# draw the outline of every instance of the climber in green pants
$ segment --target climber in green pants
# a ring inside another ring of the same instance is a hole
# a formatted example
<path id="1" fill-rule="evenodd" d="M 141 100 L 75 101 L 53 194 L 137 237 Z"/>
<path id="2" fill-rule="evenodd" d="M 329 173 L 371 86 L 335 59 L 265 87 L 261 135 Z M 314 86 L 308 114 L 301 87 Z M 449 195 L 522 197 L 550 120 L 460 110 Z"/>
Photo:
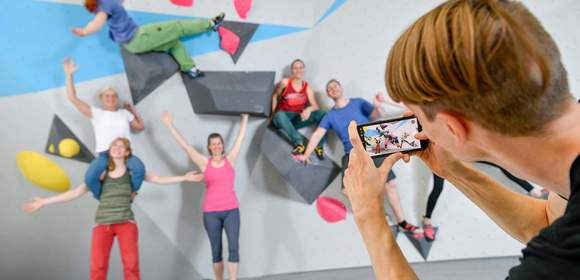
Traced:
<path id="1" fill-rule="evenodd" d="M 73 28 L 72 32 L 79 37 L 83 37 L 98 31 L 107 23 L 109 27 L 109 36 L 114 42 L 118 43 L 128 51 L 132 53 L 161 52 L 169 52 L 180 66 L 180 70 L 187 74 L 193 78 L 200 76 L 202 73 L 196 66 L 191 56 L 180 41 L 180 38 L 206 32 L 210 30 L 218 31 L 217 29 L 223 22 L 225 15 L 223 12 L 211 19 L 183 20 L 178 20 L 138 26 L 123 7 L 122 0 L 85 0 L 85 6 L 88 11 L 95 13 L 95 17 L 83 28 Z"/>

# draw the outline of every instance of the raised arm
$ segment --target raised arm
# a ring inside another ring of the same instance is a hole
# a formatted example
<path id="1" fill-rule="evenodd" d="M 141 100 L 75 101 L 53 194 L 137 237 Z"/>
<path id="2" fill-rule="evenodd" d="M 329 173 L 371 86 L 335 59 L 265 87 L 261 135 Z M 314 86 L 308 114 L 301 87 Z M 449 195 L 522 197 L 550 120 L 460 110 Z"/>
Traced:
<path id="1" fill-rule="evenodd" d="M 124 104 L 124 108 L 134 116 L 133 122 L 132 120 L 130 124 L 131 129 L 135 130 L 136 131 L 143 131 L 145 128 L 144 121 L 141 116 L 133 105 L 129 102 L 125 102 Z"/>
<path id="2" fill-rule="evenodd" d="M 50 197 L 45 198 L 37 197 L 34 198 L 23 206 L 23 210 L 27 212 L 32 212 L 36 211 L 46 205 L 67 202 L 78 198 L 88 192 L 87 186 L 84 183 L 76 188 L 68 191 L 67 192 Z"/>
<path id="3" fill-rule="evenodd" d="M 71 58 L 66 58 L 63 63 L 63 68 L 66 76 L 66 80 L 67 94 L 68 98 L 79 111 L 88 118 L 92 118 L 92 114 L 90 106 L 86 103 L 78 98 L 75 87 L 73 77 L 73 73 L 77 71 L 78 67 Z"/>
<path id="4" fill-rule="evenodd" d="M 108 17 L 107 13 L 101 11 L 96 13 L 95 17 L 83 28 L 74 28 L 70 31 L 74 34 L 79 37 L 84 37 L 93 33 L 97 32 L 102 29 L 106 22 Z"/>
<path id="5" fill-rule="evenodd" d="M 249 115 L 246 113 L 241 115 L 240 129 L 237 136 L 233 146 L 229 153 L 226 156 L 231 163 L 233 164 L 235 161 L 238 155 L 246 133 L 246 131 Z"/>
<path id="6" fill-rule="evenodd" d="M 375 274 L 376 279 L 390 279 L 394 280 L 405 279 L 419 279 L 408 263 L 393 236 L 384 213 L 384 185 L 389 171 L 397 160 L 403 155 L 399 153 L 388 156 L 379 168 L 375 167 L 373 162 L 364 149 L 356 129 L 356 125 L 353 120 L 349 126 L 349 135 L 353 148 L 350 154 L 349 164 L 344 175 L 344 182 L 345 190 L 352 206 L 354 218 L 366 246 Z"/>
<path id="7" fill-rule="evenodd" d="M 390 115 L 397 115 L 409 110 L 405 106 L 399 103 L 396 103 L 386 99 L 385 100 L 384 93 L 379 91 L 375 96 L 373 101 L 373 105 L 375 106 L 374 116 L 371 116 L 373 119 L 389 117 L 388 116 L 390 112 Z M 386 112 L 384 109 L 384 105 L 390 106 L 390 108 L 392 108 L 396 110 L 397 111 Z"/>
<path id="8" fill-rule="evenodd" d="M 191 182 L 199 182 L 203 180 L 203 174 L 200 173 L 196 171 L 192 171 L 187 173 L 182 176 L 158 176 L 152 173 L 147 173 L 145 179 L 148 183 L 149 182 L 157 184 L 172 184 L 184 182 L 186 181 Z"/>
<path id="9" fill-rule="evenodd" d="M 175 127 L 173 124 L 173 119 L 170 113 L 166 111 L 162 113 L 161 119 L 164 124 L 170 131 L 172 135 L 181 148 L 185 151 L 193 162 L 200 168 L 202 172 L 205 171 L 206 165 L 207 167 L 208 160 L 205 156 L 196 150 L 193 146 L 189 144 L 186 140 Z"/>
<path id="10" fill-rule="evenodd" d="M 381 105 L 386 102 L 385 101 L 384 97 L 382 92 L 377 92 L 373 100 L 373 103 L 374 109 L 371 114 L 371 119 L 377 119 L 382 118 L 385 114 L 381 108 Z"/>
<path id="11" fill-rule="evenodd" d="M 306 163 L 311 162 L 309 158 L 315 148 L 319 143 L 326 133 L 327 131 L 326 129 L 319 127 L 318 127 L 311 136 L 309 140 L 304 154 L 296 157 L 300 162 Z"/>

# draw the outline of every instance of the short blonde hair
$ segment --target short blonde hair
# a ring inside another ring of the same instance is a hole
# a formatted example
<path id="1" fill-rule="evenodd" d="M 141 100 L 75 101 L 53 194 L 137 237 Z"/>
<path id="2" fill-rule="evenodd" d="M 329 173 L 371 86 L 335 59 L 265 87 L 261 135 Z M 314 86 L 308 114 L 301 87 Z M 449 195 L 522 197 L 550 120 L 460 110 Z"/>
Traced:
<path id="1" fill-rule="evenodd" d="M 112 91 L 118 98 L 118 92 L 113 88 L 109 86 L 102 88 L 99 92 L 99 98 L 101 98 L 105 92 L 110 91 Z"/>
<path id="2" fill-rule="evenodd" d="M 567 74 L 560 60 L 560 54 L 555 43 L 536 18 L 522 3 L 509 0 L 449 0 L 422 16 L 403 33 L 391 49 L 387 62 L 385 80 L 389 95 L 394 100 L 419 105 L 431 121 L 438 112 L 447 111 L 457 113 L 489 130 L 512 136 L 541 134 L 548 123 L 561 115 L 566 102 L 571 96 L 569 92 Z"/>

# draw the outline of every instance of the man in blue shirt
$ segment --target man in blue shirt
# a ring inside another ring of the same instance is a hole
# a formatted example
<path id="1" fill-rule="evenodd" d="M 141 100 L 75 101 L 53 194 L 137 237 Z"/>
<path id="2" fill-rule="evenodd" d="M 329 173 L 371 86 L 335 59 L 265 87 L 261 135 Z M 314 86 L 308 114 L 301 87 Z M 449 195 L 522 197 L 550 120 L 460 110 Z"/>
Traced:
<path id="1" fill-rule="evenodd" d="M 352 148 L 348 132 L 348 125 L 353 120 L 360 124 L 365 123 L 380 116 L 380 111 L 379 107 L 381 100 L 380 93 L 375 98 L 374 105 L 361 98 L 346 98 L 343 94 L 343 90 L 339 81 L 332 79 L 327 83 L 326 90 L 327 96 L 333 100 L 335 104 L 333 108 L 326 114 L 320 122 L 318 127 L 312 135 L 308 143 L 305 153 L 296 157 L 300 161 L 306 163 L 310 161 L 309 157 L 328 130 L 334 130 L 337 134 L 343 143 L 345 154 L 342 158 L 342 175 L 348 164 L 349 154 Z M 419 227 L 406 222 L 395 182 L 396 175 L 391 171 L 388 176 L 386 186 L 387 199 L 394 213 L 398 225 L 405 231 L 415 232 Z M 382 159 L 375 159 L 375 163 L 378 167 L 382 162 Z"/>

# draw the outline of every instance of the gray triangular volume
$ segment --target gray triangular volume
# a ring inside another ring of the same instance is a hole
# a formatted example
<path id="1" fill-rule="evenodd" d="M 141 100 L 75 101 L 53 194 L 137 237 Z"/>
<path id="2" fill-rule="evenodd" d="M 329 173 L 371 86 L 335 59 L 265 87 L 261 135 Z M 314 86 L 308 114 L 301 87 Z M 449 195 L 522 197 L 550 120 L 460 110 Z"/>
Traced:
<path id="1" fill-rule="evenodd" d="M 260 24 L 246 23 L 229 21 L 225 21 L 222 26 L 236 34 L 240 38 L 240 42 L 237 51 L 231 56 L 235 64 L 239 59 L 255 32 Z"/>
<path id="2" fill-rule="evenodd" d="M 424 259 L 425 260 L 427 260 L 429 253 L 434 241 L 428 241 L 426 238 L 422 237 L 416 237 L 410 232 L 405 232 L 405 234 Z M 432 227 L 436 235 L 438 231 L 438 227 Z"/>
<path id="3" fill-rule="evenodd" d="M 275 72 L 236 72 L 206 71 L 202 77 L 192 78 L 185 74 L 181 74 L 194 112 L 198 114 L 237 115 L 243 113 L 249 113 L 256 116 L 266 117 L 270 115 L 271 107 L 271 98 L 274 87 Z"/>
<path id="4" fill-rule="evenodd" d="M 46 145 L 45 152 L 49 154 L 69 159 L 71 159 L 87 163 L 90 163 L 94 158 L 93 154 L 90 151 L 79 139 L 65 124 L 59 117 L 55 115 L 53 120 L 49 134 L 48 140 Z M 59 149 L 59 144 L 64 138 L 69 138 L 75 140 L 79 144 L 80 148 L 79 152 L 76 156 L 70 157 L 66 157 L 61 155 Z"/>
<path id="5" fill-rule="evenodd" d="M 152 52 L 140 54 L 134 54 L 121 47 L 121 51 L 125 67 L 127 77 L 134 105 L 138 103 L 146 97 L 180 69 L 177 63 L 169 54 L 162 52 Z"/>
<path id="6" fill-rule="evenodd" d="M 311 157 L 312 162 L 306 166 L 293 159 L 290 154 L 292 146 L 287 137 L 281 132 L 276 129 L 270 127 L 266 127 L 262 136 L 260 147 L 261 151 L 287 183 L 308 203 L 312 204 L 336 177 L 340 173 L 340 169 L 337 164 L 332 161 L 327 157 L 320 161 L 316 156 Z"/>
<path id="7" fill-rule="evenodd" d="M 397 238 L 400 231 L 399 230 L 399 226 L 397 225 L 390 225 L 391 230 L 393 234 L 394 239 L 396 239 Z"/>

